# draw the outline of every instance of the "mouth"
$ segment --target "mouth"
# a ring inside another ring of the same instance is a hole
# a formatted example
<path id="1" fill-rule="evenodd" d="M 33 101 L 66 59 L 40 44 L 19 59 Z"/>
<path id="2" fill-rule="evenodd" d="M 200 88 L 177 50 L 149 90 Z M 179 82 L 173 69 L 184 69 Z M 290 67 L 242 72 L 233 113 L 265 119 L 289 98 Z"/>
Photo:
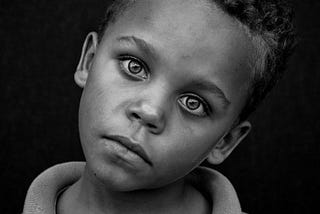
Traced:
<path id="1" fill-rule="evenodd" d="M 106 138 L 106 139 L 118 142 L 118 143 L 126 148 L 136 154 L 140 157 L 148 164 L 152 166 L 152 163 L 150 159 L 144 149 L 137 143 L 135 143 L 130 139 L 126 137 L 118 135 L 108 135 L 103 137 Z"/>

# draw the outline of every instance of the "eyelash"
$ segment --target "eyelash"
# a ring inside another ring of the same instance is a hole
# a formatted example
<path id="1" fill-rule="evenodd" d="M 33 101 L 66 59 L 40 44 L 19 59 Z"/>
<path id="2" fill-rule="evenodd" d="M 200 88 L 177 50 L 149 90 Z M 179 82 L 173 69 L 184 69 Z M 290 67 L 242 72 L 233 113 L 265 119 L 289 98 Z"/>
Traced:
<path id="1" fill-rule="evenodd" d="M 119 57 L 119 65 L 121 70 L 131 77 L 140 80 L 146 80 L 149 76 L 148 70 L 149 70 L 145 63 L 141 60 L 135 57 L 127 55 L 123 55 Z M 130 70 L 129 65 L 130 67 L 130 63 L 134 63 L 139 66 L 141 66 L 141 70 L 139 72 L 135 73 L 131 71 Z M 137 75 L 141 73 L 141 71 L 144 71 L 145 74 L 143 75 Z M 129 64 L 125 65 L 126 61 Z"/>
<path id="2" fill-rule="evenodd" d="M 211 109 L 207 102 L 205 101 L 200 97 L 196 95 L 192 94 L 185 94 L 179 97 L 178 101 L 182 106 L 183 109 L 187 111 L 193 115 L 197 116 L 198 117 L 205 117 L 209 115 L 211 111 Z M 192 99 L 197 101 L 199 102 L 199 106 L 195 109 L 190 109 L 187 105 L 187 104 L 183 103 L 188 101 L 188 99 Z M 200 108 L 198 107 L 202 107 L 203 108 L 203 112 L 199 113 L 192 112 L 195 111 Z"/>
<path id="3" fill-rule="evenodd" d="M 122 71 L 124 72 L 132 78 L 138 79 L 141 80 L 146 80 L 149 76 L 148 70 L 149 72 L 149 70 L 147 65 L 141 60 L 135 57 L 128 55 L 123 55 L 119 57 L 119 65 Z M 192 94 L 185 94 L 181 96 L 180 96 L 178 100 L 179 103 L 185 111 L 187 111 L 191 114 L 198 117 L 205 117 L 209 115 L 211 111 L 211 109 L 207 103 L 206 101 L 205 101 L 200 97 L 196 95 Z M 188 101 L 188 99 L 192 99 L 198 101 L 199 103 L 199 107 L 193 110 L 188 108 L 186 103 L 185 105 L 183 101 Z M 139 72 L 135 73 L 131 72 L 129 67 L 130 63 L 135 63 L 141 66 L 141 70 Z M 204 108 L 203 109 L 203 113 L 197 113 L 191 112 L 196 110 L 200 107 Z M 144 76 L 139 76 L 138 74 L 142 71 L 146 72 Z M 125 63 L 127 60 L 129 64 L 125 65 Z"/>

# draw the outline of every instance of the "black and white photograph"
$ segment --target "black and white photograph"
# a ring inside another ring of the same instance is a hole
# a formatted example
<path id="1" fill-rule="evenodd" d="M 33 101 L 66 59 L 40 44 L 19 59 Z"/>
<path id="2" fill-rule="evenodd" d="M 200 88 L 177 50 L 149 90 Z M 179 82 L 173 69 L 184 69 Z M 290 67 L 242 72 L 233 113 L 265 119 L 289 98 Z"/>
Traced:
<path id="1" fill-rule="evenodd" d="M 317 213 L 320 187 L 320 56 L 320 0 L 93 0 L 43 1 L 0 0 L 0 144 L 1 214 L 253 214 L 287 213 L 292 214 Z"/>

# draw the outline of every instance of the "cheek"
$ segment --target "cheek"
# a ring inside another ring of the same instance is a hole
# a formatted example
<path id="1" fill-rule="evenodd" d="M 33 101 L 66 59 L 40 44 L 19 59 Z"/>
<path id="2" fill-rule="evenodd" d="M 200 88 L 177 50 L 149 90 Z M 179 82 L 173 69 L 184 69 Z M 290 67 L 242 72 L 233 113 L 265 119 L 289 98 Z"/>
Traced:
<path id="1" fill-rule="evenodd" d="M 229 121 L 227 117 L 223 119 L 209 120 L 203 121 L 199 121 L 195 123 L 183 123 L 182 129 L 172 134 L 177 138 L 180 138 L 180 142 L 182 142 L 183 146 L 184 153 L 189 156 L 193 162 L 202 162 L 203 159 L 207 157 L 208 154 L 217 143 L 221 140 L 228 129 L 229 125 Z"/>
<path id="2" fill-rule="evenodd" d="M 169 133 L 164 142 L 170 142 L 167 146 L 163 145 L 161 147 L 163 154 L 168 157 L 162 159 L 166 159 L 167 165 L 170 165 L 178 167 L 187 167 L 192 168 L 197 165 L 201 163 L 211 150 L 215 143 L 219 141 L 219 140 L 222 135 L 220 130 L 211 129 L 209 130 L 204 126 L 191 127 L 185 124 L 183 126 L 175 125 L 175 128 L 172 128 Z"/>
<path id="3" fill-rule="evenodd" d="M 119 98 L 121 98 L 120 93 L 123 93 L 119 89 L 125 87 L 121 87 L 121 77 L 117 69 L 117 66 L 115 62 L 111 60 L 108 63 L 102 60 L 98 60 L 93 66 L 88 78 L 86 86 L 84 90 L 84 101 L 83 103 L 92 114 L 103 115 L 110 114 L 112 109 L 115 109 L 115 106 Z"/>
<path id="4" fill-rule="evenodd" d="M 199 130 L 194 130 L 190 131 L 189 129 L 190 132 L 184 134 L 183 139 L 186 145 L 185 144 L 184 151 L 185 156 L 186 156 L 192 164 L 200 164 L 203 160 L 208 154 L 212 147 L 215 141 L 215 136 L 211 136 L 207 133 Z"/>
<path id="5" fill-rule="evenodd" d="M 172 134 L 166 136 L 162 141 L 157 143 L 157 151 L 156 155 L 158 160 L 156 173 L 159 176 L 155 176 L 161 179 L 156 182 L 165 183 L 169 183 L 183 177 L 189 173 L 201 163 L 207 156 L 209 152 L 214 144 L 215 140 L 219 140 L 216 136 L 211 134 L 210 136 L 206 133 L 190 128 L 186 129 L 177 128 L 172 130 Z"/>

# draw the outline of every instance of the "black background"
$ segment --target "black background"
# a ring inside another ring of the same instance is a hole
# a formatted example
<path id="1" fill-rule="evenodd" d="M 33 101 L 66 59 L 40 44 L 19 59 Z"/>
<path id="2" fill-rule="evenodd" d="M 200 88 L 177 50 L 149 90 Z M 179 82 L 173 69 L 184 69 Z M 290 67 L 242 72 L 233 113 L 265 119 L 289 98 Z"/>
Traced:
<path id="1" fill-rule="evenodd" d="M 80 54 L 83 40 L 88 32 L 95 29 L 109 1 L 95 0 L 42 1 L 38 0 L 21 1 L 15 0 L 10 1 L 0 0 L 0 7 L 0 122 L 0 178 L 1 183 L 0 198 L 1 202 L 0 213 L 21 213 L 25 195 L 28 187 L 32 181 L 40 172 L 57 163 L 84 159 L 82 153 L 78 137 L 77 121 L 78 107 L 81 91 L 74 83 L 73 76 Z M 320 1 L 314 0 L 295 1 L 296 16 L 295 20 L 300 38 L 299 46 L 291 60 L 286 75 L 260 108 L 251 118 L 254 128 L 248 137 L 218 169 L 229 178 L 237 190 L 243 209 L 250 213 L 313 213 L 312 208 L 317 206 L 319 201 L 319 158 L 320 152 L 319 143 L 320 119 L 319 115 L 320 81 L 319 71 L 320 29 Z"/>

